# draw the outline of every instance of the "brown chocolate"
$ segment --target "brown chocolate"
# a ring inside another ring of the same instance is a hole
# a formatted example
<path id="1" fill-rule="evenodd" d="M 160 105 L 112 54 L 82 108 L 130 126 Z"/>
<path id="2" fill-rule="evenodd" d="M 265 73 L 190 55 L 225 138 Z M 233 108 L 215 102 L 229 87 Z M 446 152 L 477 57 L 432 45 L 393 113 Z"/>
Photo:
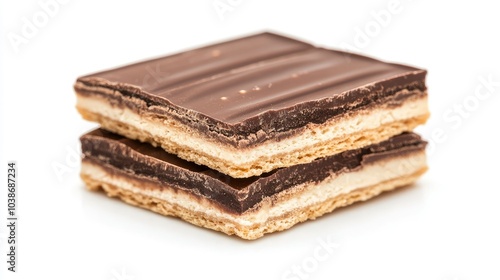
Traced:
<path id="1" fill-rule="evenodd" d="M 368 108 L 376 104 L 399 104 L 404 100 L 418 94 L 425 94 L 425 70 L 397 64 L 387 63 L 363 56 L 319 48 L 296 40 L 269 33 L 264 33 L 181 53 L 176 55 L 167 56 L 81 77 L 77 81 L 75 88 L 80 95 L 101 95 L 99 88 L 115 90 L 118 94 L 114 96 L 105 95 L 116 106 L 127 106 L 136 111 L 146 111 L 157 115 L 176 119 L 212 138 L 220 136 L 235 147 L 244 147 L 273 138 L 278 139 L 280 134 L 305 127 L 309 123 L 321 123 L 331 118 L 354 110 Z"/>
<path id="2" fill-rule="evenodd" d="M 108 132 L 102 129 L 97 129 L 80 137 L 85 161 L 101 165 L 113 172 L 124 172 L 129 176 L 142 180 L 154 181 L 159 185 L 189 192 L 199 197 L 207 198 L 229 211 L 236 213 L 242 213 L 253 207 L 265 198 L 297 185 L 308 183 L 317 183 L 332 175 L 355 170 L 374 162 L 405 155 L 425 148 L 426 142 L 414 133 L 406 133 L 393 137 L 386 141 L 359 149 L 351 150 L 332 156 L 319 159 L 307 164 L 301 164 L 276 170 L 261 176 L 242 179 L 236 179 L 205 167 L 181 159 L 158 148 Z"/>

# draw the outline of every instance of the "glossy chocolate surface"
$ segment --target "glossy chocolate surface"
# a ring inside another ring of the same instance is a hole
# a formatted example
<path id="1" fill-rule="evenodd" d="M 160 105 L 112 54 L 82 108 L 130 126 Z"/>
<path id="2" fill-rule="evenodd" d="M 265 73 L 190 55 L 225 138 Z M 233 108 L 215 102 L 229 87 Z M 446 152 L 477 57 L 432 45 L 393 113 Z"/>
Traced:
<path id="1" fill-rule="evenodd" d="M 426 71 L 418 68 L 389 63 L 358 55 L 315 47 L 306 43 L 270 33 L 263 33 L 177 54 L 158 58 L 78 78 L 75 88 L 81 94 L 99 94 L 98 88 L 115 90 L 128 100 L 141 100 L 144 104 L 140 109 L 157 114 L 176 118 L 197 129 L 221 134 L 239 141 L 248 137 L 257 139 L 260 133 L 266 136 L 303 127 L 309 123 L 321 123 L 333 117 L 358 109 L 389 102 L 396 104 L 410 96 L 400 93 L 404 88 L 410 91 L 424 92 Z M 125 102 L 119 100 L 114 103 Z"/>

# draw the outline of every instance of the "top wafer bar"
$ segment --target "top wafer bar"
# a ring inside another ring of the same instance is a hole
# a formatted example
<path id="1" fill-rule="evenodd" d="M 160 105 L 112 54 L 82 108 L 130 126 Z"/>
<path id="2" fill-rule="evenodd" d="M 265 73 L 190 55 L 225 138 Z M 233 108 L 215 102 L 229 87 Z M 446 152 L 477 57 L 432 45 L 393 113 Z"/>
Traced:
<path id="1" fill-rule="evenodd" d="M 158 58 L 78 78 L 75 86 L 78 111 L 88 120 L 99 122 L 103 128 L 130 138 L 150 143 L 189 161 L 204 165 L 236 178 L 255 176 L 275 169 L 313 161 L 318 158 L 380 142 L 405 131 L 410 131 L 428 118 L 427 95 L 425 82 L 426 70 L 384 62 L 358 55 L 315 47 L 309 44 L 274 34 L 262 33 L 177 54 Z"/>

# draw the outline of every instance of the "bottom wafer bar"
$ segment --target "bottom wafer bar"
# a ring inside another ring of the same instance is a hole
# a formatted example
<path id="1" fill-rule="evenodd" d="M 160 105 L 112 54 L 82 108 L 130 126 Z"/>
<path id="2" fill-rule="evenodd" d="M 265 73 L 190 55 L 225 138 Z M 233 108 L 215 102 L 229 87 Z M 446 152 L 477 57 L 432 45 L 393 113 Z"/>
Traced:
<path id="1" fill-rule="evenodd" d="M 314 219 L 339 207 L 366 200 L 383 192 L 411 184 L 426 171 L 425 142 L 415 133 L 405 133 L 391 138 L 387 141 L 316 160 L 310 163 L 297 165 L 281 169 L 256 177 L 236 179 L 202 166 L 181 159 L 160 149 L 99 129 L 81 136 L 83 157 L 82 162 L 81 176 L 90 190 L 102 189 L 110 196 L 119 198 L 128 203 L 145 208 L 164 215 L 179 217 L 193 224 L 223 232 L 230 235 L 234 234 L 245 239 L 256 239 L 267 233 L 284 230 L 309 219 Z"/>

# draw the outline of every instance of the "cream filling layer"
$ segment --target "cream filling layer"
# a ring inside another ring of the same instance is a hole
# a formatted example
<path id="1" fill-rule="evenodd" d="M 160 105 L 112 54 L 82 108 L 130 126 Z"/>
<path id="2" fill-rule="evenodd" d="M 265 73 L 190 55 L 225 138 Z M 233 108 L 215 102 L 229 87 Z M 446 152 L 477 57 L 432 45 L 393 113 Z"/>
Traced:
<path id="1" fill-rule="evenodd" d="M 340 195 L 371 186 L 390 180 L 411 175 L 423 170 L 426 166 L 426 156 L 424 151 L 416 151 L 407 155 L 383 160 L 368 164 L 357 170 L 330 176 L 317 184 L 295 187 L 277 194 L 278 198 L 275 203 L 263 201 L 260 207 L 246 211 L 240 215 L 222 211 L 207 200 L 193 199 L 192 195 L 166 188 L 156 188 L 152 185 L 145 188 L 138 186 L 139 183 L 124 176 L 113 175 L 100 166 L 84 161 L 82 165 L 81 173 L 90 177 L 99 182 L 107 184 L 133 192 L 162 200 L 172 205 L 178 205 L 190 211 L 201 213 L 214 219 L 223 219 L 245 227 L 249 227 L 265 223 L 269 219 L 282 216 L 290 212 L 300 210 L 316 204 L 321 203 Z M 293 188 L 302 189 L 302 191 L 295 192 Z"/>
<path id="2" fill-rule="evenodd" d="M 213 142 L 178 121 L 174 126 L 168 124 L 172 119 L 162 122 L 156 119 L 144 117 L 128 108 L 113 107 L 104 97 L 89 97 L 77 94 L 77 107 L 85 110 L 131 126 L 140 131 L 144 131 L 157 138 L 165 139 L 180 147 L 187 147 L 191 150 L 230 162 L 234 166 L 245 166 L 255 162 L 262 158 L 271 158 L 275 155 L 291 153 L 301 150 L 305 150 L 309 147 L 362 131 L 373 129 L 386 124 L 402 121 L 428 114 L 427 96 L 407 100 L 400 106 L 393 108 L 376 108 L 349 116 L 344 117 L 340 120 L 334 119 L 322 124 L 309 124 L 306 130 L 294 136 L 278 141 L 268 141 L 251 148 L 238 149 L 227 144 Z"/>

